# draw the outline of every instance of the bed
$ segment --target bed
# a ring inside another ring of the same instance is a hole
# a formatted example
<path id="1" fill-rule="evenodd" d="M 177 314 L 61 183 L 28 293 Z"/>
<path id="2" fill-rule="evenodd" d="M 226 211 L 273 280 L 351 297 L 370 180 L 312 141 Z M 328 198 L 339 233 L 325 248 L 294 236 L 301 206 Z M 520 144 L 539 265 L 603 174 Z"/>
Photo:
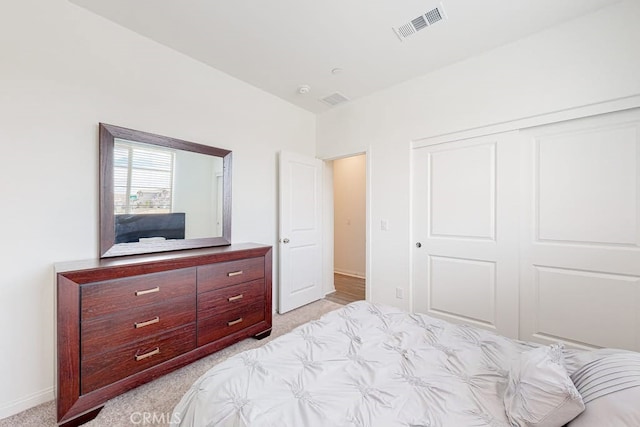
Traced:
<path id="1" fill-rule="evenodd" d="M 593 425 L 640 425 L 640 354 L 610 349 L 591 351 L 566 350 L 560 344 L 545 346 L 517 341 L 470 326 L 453 324 L 421 314 L 411 314 L 392 307 L 359 301 L 325 315 L 318 320 L 307 323 L 261 347 L 238 354 L 215 366 L 199 378 L 174 409 L 172 426 L 258 426 L 262 427 L 341 426 L 525 426 L 560 426 L 583 427 Z M 606 408 L 590 412 L 590 401 L 582 395 L 588 395 Z M 606 424 L 591 424 L 604 411 L 609 413 Z M 611 415 L 612 406 L 604 401 L 611 396 L 618 407 L 614 410 L 619 417 Z"/>

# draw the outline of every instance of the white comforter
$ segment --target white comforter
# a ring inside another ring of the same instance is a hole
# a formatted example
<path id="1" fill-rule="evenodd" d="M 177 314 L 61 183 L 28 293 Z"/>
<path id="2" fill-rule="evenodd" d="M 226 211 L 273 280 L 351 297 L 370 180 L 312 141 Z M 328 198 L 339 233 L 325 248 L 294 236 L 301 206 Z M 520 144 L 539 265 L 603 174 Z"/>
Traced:
<path id="1" fill-rule="evenodd" d="M 425 315 L 412 315 L 394 308 L 357 302 L 325 315 L 319 320 L 306 324 L 260 348 L 239 354 L 213 367 L 196 382 L 175 408 L 173 419 L 180 421 L 174 425 L 199 427 L 210 426 L 308 427 L 332 426 L 508 426 L 502 397 L 511 363 L 521 352 L 531 349 L 531 345 L 516 341 L 476 328 L 451 324 Z"/>

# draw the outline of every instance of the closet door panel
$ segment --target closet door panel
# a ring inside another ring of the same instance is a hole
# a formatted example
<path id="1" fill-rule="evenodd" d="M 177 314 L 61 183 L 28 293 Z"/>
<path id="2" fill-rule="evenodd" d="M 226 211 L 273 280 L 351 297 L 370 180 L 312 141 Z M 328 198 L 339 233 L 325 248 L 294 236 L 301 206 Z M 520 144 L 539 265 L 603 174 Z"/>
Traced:
<path id="1" fill-rule="evenodd" d="M 495 231 L 496 169 L 495 165 L 496 155 L 496 142 L 489 142 L 484 144 L 459 147 L 432 152 L 430 156 L 430 184 L 427 191 L 431 199 L 431 214 L 429 222 L 430 235 L 434 237 L 495 240 Z"/>
<path id="2" fill-rule="evenodd" d="M 616 128 L 569 132 L 554 136 L 542 137 L 536 140 L 538 205 L 539 216 L 538 239 L 542 241 L 571 242 L 578 243 L 634 245 L 638 244 L 637 233 L 637 130 L 633 125 Z"/>
<path id="3" fill-rule="evenodd" d="M 428 298 L 432 312 L 463 318 L 473 322 L 483 324 L 490 328 L 496 324 L 496 263 L 492 261 L 481 261 L 438 256 L 429 256 L 429 264 L 430 276 L 428 280 L 430 293 Z"/>
<path id="4" fill-rule="evenodd" d="M 449 321 L 468 323 L 513 337 L 518 334 L 517 238 L 518 188 L 519 174 L 518 170 L 519 146 L 513 141 L 517 134 L 510 133 L 428 146 L 413 150 L 412 174 L 413 178 L 412 211 L 413 236 L 412 307 L 414 311 L 429 314 Z"/>
<path id="5" fill-rule="evenodd" d="M 583 344 L 596 343 L 600 346 L 634 348 L 636 338 L 634 328 L 624 327 L 636 323 L 637 313 L 637 292 L 640 281 L 638 277 L 604 273 L 598 273 L 564 268 L 534 267 L 534 286 L 537 299 L 538 329 L 549 337 L 561 337 L 570 341 Z M 577 306 L 581 309 L 570 309 Z"/>
<path id="6" fill-rule="evenodd" d="M 571 121 L 524 131 L 527 136 L 522 158 L 523 184 L 521 239 L 521 338 L 546 343 L 562 340 L 577 347 L 619 347 L 640 351 L 640 112 L 633 111 Z"/>

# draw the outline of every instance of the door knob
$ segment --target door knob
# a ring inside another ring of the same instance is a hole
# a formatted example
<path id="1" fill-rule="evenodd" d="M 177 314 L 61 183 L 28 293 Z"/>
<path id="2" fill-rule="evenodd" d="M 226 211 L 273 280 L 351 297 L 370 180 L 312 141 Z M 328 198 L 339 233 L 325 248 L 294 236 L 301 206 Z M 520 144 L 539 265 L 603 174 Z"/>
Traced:
<path id="1" fill-rule="evenodd" d="M 289 243 L 291 241 L 287 238 L 283 238 L 285 239 L 281 239 L 281 242 L 285 244 Z"/>
<path id="2" fill-rule="evenodd" d="M 418 242 L 414 245 L 418 248 L 421 248 L 422 246 L 421 242 Z"/>

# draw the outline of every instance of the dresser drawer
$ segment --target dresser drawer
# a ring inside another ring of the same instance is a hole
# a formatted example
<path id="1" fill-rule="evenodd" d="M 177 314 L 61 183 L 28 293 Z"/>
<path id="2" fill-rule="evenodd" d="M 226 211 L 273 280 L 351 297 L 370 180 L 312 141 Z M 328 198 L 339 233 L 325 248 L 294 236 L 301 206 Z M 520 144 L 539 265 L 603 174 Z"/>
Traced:
<path id="1" fill-rule="evenodd" d="M 164 331 L 176 328 L 196 321 L 196 301 L 195 294 L 175 298 L 166 302 L 117 313 L 109 316 L 104 316 L 81 323 L 81 347 L 83 360 L 108 351 L 114 348 L 155 335 Z"/>
<path id="2" fill-rule="evenodd" d="M 264 285 L 264 279 L 259 279 L 253 281 L 227 287 L 219 290 L 207 292 L 199 294 L 197 299 L 198 317 L 203 318 L 209 317 L 215 314 L 220 314 L 243 306 L 250 305 L 258 301 L 264 301 L 264 296 L 265 292 Z"/>
<path id="3" fill-rule="evenodd" d="M 264 257 L 257 257 L 202 266 L 198 267 L 197 275 L 198 285 L 198 293 L 205 292 L 257 279 L 264 278 Z"/>
<path id="4" fill-rule="evenodd" d="M 211 317 L 198 319 L 197 345 L 200 346 L 224 337 L 261 321 L 265 319 L 265 307 L 264 300 L 258 301 L 251 304 L 245 304 L 239 307 L 226 312 L 217 314 Z"/>
<path id="5" fill-rule="evenodd" d="M 89 284 L 81 286 L 81 320 L 85 321 L 96 317 L 115 313 L 121 311 L 125 311 L 151 305 L 186 295 L 195 294 L 196 286 L 196 267 L 178 270 L 128 277 Z"/>
<path id="6" fill-rule="evenodd" d="M 112 383 L 194 349 L 196 344 L 195 322 L 187 326 L 124 346 L 115 349 L 82 362 L 81 375 L 81 393 L 84 394 Z"/>

